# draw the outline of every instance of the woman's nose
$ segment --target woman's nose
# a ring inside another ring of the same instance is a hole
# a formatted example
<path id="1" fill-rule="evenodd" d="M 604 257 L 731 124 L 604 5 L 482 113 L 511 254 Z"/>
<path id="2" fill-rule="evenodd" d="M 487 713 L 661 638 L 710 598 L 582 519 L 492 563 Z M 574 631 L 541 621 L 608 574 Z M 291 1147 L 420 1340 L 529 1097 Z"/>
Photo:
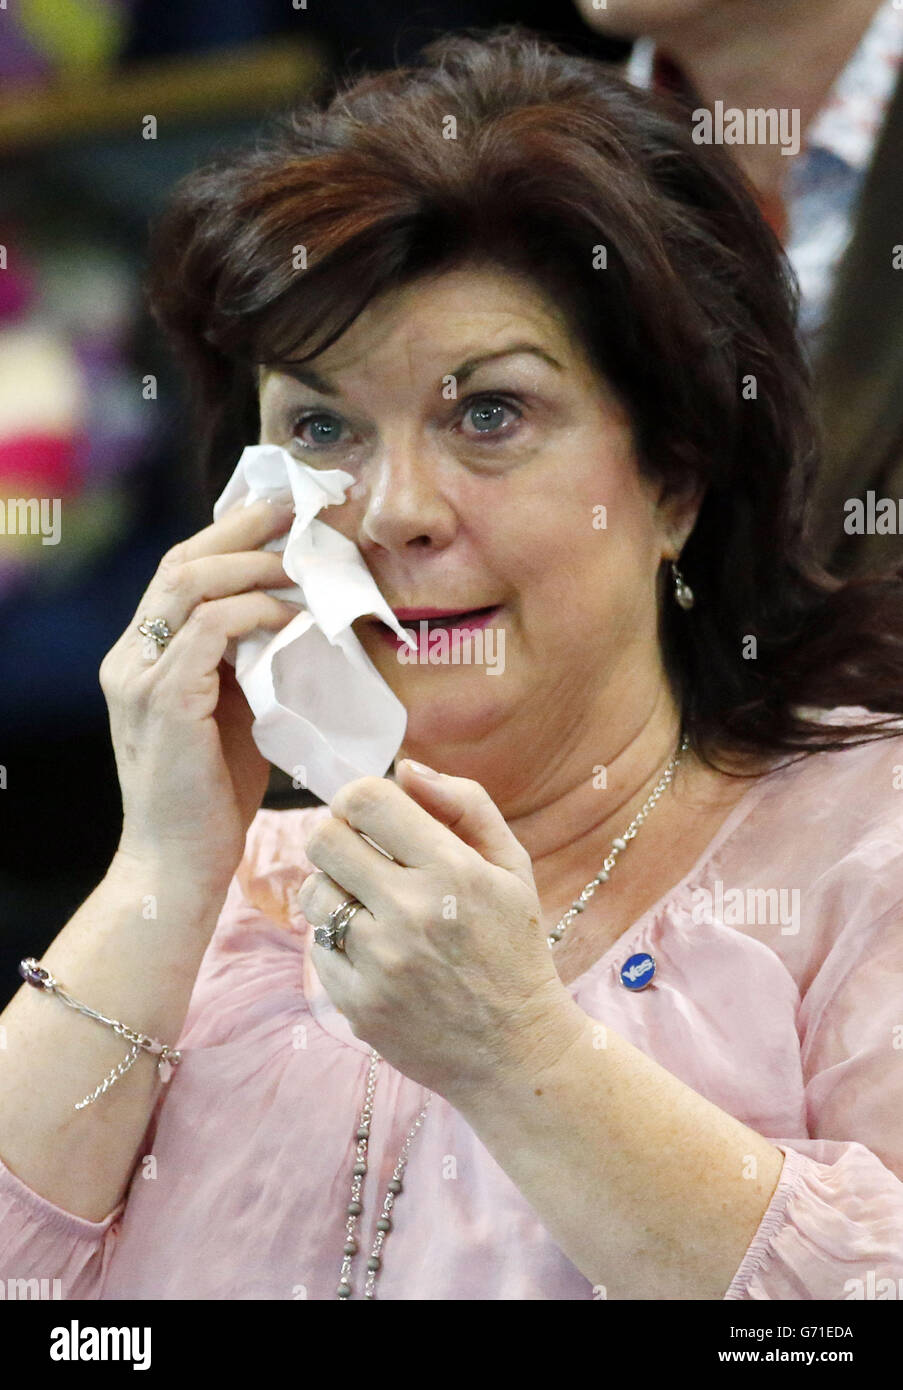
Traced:
<path id="1" fill-rule="evenodd" d="M 359 484 L 364 502 L 360 526 L 361 539 L 398 552 L 414 542 L 422 545 L 426 542 L 440 549 L 452 539 L 457 524 L 454 511 L 440 488 L 440 463 L 422 440 L 411 440 L 383 446 L 378 457 L 370 459 Z"/>

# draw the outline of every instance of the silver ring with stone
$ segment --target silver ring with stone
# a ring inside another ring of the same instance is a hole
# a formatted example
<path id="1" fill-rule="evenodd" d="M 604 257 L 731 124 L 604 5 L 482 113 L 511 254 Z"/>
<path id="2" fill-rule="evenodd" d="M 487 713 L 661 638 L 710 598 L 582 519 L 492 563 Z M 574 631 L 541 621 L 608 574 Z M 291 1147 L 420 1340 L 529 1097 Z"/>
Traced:
<path id="1" fill-rule="evenodd" d="M 159 617 L 151 619 L 146 617 L 138 627 L 138 631 L 144 636 L 153 639 L 157 645 L 159 650 L 164 650 L 174 634 L 170 628 L 165 618 Z"/>
<path id="2" fill-rule="evenodd" d="M 338 949 L 344 951 L 344 938 L 353 915 L 363 905 L 353 897 L 345 900 L 331 911 L 325 924 L 314 929 L 314 942 L 328 950 Z"/>

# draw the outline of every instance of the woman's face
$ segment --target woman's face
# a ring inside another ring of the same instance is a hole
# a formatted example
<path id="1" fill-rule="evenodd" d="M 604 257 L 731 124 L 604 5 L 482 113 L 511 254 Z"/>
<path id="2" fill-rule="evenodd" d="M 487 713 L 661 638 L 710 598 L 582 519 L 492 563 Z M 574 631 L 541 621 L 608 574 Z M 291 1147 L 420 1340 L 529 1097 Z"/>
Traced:
<path id="1" fill-rule="evenodd" d="M 489 737 L 510 740 L 511 752 L 527 759 L 603 720 L 622 726 L 626 714 L 644 715 L 662 680 L 657 631 L 656 577 L 663 555 L 676 555 L 695 514 L 659 501 L 659 488 L 639 478 L 627 416 L 588 362 L 561 312 L 532 281 L 493 267 L 471 267 L 411 283 L 371 304 L 337 343 L 296 371 L 261 372 L 261 442 L 278 444 L 314 468 L 346 470 L 354 479 L 343 504 L 322 510 L 319 519 L 353 540 L 392 610 L 495 611 L 471 647 L 471 664 L 452 658 L 460 633 L 428 638 L 443 660 L 414 662 L 379 620 L 361 617 L 352 626 L 365 651 L 409 713 L 403 751 L 425 759 Z M 421 640 L 420 620 L 407 613 L 399 620 Z"/>

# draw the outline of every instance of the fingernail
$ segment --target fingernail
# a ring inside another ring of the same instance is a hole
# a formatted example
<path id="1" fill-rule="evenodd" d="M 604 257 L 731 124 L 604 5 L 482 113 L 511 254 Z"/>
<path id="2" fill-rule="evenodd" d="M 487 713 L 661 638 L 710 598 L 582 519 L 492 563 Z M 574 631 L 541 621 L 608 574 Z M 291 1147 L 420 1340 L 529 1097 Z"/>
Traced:
<path id="1" fill-rule="evenodd" d="M 427 766 L 406 757 L 403 762 L 416 773 L 427 778 L 437 778 L 442 775 Z"/>

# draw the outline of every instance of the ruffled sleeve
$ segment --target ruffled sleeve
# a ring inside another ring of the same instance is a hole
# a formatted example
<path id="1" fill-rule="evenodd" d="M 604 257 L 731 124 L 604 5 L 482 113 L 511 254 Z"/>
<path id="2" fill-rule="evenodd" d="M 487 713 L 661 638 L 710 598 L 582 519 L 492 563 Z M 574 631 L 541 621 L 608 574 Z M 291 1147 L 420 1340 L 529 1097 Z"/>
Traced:
<path id="1" fill-rule="evenodd" d="M 120 1219 L 126 1205 L 122 1202 L 100 1222 L 92 1222 L 78 1217 L 54 1205 L 28 1187 L 0 1161 L 0 1277 L 9 1297 L 89 1300 L 98 1298 L 115 1244 Z M 10 1294 L 10 1283 L 16 1288 L 16 1294 Z"/>
<path id="2" fill-rule="evenodd" d="M 903 903 L 897 902 L 869 924 L 862 903 L 877 897 L 875 873 L 898 885 L 903 864 L 903 848 L 887 844 L 857 858 L 856 874 L 836 900 L 847 921 L 804 994 L 799 1020 L 809 1139 L 772 1140 L 785 1154 L 781 1177 L 752 1243 L 726 1293 L 725 1299 L 802 1300 L 898 1299 L 903 1296 Z M 860 902 L 849 886 L 858 878 Z"/>

